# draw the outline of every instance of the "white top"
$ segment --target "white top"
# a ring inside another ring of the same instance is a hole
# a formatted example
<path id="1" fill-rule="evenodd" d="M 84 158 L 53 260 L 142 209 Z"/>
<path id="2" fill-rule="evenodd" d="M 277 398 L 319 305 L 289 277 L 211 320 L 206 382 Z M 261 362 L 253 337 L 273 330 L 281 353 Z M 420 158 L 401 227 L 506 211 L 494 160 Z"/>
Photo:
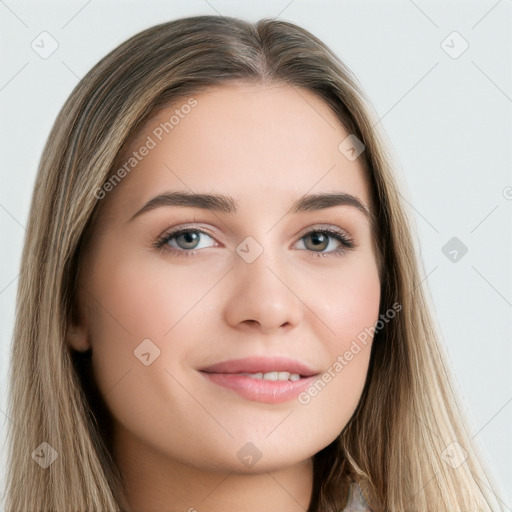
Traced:
<path id="1" fill-rule="evenodd" d="M 347 503 L 345 507 L 341 512 L 372 512 L 362 493 L 362 492 L 358 484 L 354 482 L 350 484 Z"/>

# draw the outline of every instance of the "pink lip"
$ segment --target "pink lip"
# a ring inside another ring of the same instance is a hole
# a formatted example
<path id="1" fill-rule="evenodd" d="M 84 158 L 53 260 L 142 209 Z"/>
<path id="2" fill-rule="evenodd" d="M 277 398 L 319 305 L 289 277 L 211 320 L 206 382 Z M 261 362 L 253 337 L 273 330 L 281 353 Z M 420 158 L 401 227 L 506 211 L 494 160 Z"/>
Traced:
<path id="1" fill-rule="evenodd" d="M 281 403 L 294 399 L 299 393 L 303 391 L 315 381 L 318 373 L 301 362 L 286 358 L 278 357 L 269 358 L 265 357 L 252 357 L 254 358 L 239 359 L 226 361 L 201 369 L 200 372 L 210 381 L 216 384 L 232 390 L 249 400 L 272 404 Z M 267 373 L 274 371 L 280 371 L 298 374 L 302 377 L 296 381 L 273 381 L 254 378 L 238 374 L 242 372 L 249 373 Z"/>
<path id="2" fill-rule="evenodd" d="M 274 371 L 285 371 L 291 373 L 295 373 L 305 377 L 309 377 L 320 373 L 312 369 L 305 364 L 289 358 L 281 357 L 260 357 L 254 357 L 239 359 L 235 359 L 222 362 L 200 369 L 200 371 L 211 373 L 218 373 L 229 374 L 245 372 L 248 373 L 257 373 L 259 372 L 266 373 Z"/>

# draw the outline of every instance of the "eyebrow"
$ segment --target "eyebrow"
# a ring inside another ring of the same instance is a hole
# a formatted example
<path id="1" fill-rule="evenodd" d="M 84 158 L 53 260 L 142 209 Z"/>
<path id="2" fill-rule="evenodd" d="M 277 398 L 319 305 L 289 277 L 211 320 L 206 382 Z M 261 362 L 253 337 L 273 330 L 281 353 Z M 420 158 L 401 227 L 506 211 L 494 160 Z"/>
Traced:
<path id="1" fill-rule="evenodd" d="M 230 196 L 219 194 L 201 194 L 185 192 L 167 192 L 153 198 L 149 201 L 129 219 L 129 222 L 142 214 L 160 207 L 191 207 L 204 209 L 232 215 L 238 212 L 237 202 Z M 303 196 L 294 202 L 289 210 L 293 213 L 315 211 L 337 206 L 351 206 L 362 212 L 367 219 L 370 220 L 371 214 L 368 208 L 357 198 L 351 194 L 341 193 L 324 193 L 308 195 Z"/>

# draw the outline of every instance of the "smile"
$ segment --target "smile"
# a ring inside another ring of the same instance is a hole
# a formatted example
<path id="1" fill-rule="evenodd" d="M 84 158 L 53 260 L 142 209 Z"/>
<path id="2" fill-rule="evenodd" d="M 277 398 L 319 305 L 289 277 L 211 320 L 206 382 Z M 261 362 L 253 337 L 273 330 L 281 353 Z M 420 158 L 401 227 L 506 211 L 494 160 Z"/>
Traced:
<path id="1" fill-rule="evenodd" d="M 294 399 L 301 392 L 308 388 L 316 378 L 319 372 L 313 370 L 307 365 L 296 360 L 278 357 L 270 358 L 253 357 L 227 361 L 215 364 L 199 370 L 202 375 L 211 383 L 229 390 L 248 400 L 271 404 L 283 403 Z"/>

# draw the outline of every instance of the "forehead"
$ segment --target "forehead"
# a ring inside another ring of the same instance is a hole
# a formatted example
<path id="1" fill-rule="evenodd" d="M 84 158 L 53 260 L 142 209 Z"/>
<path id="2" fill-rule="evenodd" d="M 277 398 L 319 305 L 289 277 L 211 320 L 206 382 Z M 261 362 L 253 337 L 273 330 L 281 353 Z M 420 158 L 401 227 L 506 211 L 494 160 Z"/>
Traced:
<path id="1" fill-rule="evenodd" d="M 368 205 L 366 173 L 361 157 L 351 162 L 338 147 L 349 134 L 328 105 L 311 91 L 289 85 L 231 84 L 211 88 L 180 100 L 154 113 L 119 155 L 117 167 L 125 166 L 129 171 L 108 200 L 124 204 L 148 200 L 156 194 L 171 190 L 230 194 L 241 204 L 259 206 L 263 200 L 269 205 L 283 206 L 283 201 L 291 201 L 307 193 L 341 191 L 355 195 Z"/>

